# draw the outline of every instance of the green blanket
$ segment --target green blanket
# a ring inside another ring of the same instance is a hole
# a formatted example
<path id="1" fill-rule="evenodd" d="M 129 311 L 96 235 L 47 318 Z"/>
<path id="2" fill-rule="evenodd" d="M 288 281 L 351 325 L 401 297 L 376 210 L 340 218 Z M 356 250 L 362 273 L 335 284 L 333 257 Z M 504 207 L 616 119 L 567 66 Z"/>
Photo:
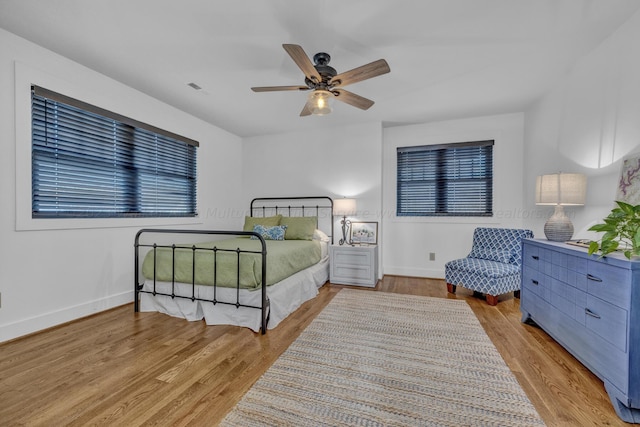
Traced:
<path id="1" fill-rule="evenodd" d="M 196 244 L 195 263 L 195 284 L 212 285 L 227 287 L 237 287 L 238 255 L 236 249 L 261 252 L 260 241 L 244 238 L 236 238 Z M 279 241 L 267 240 L 267 286 L 271 285 L 320 261 L 321 257 L 320 243 L 316 241 L 292 240 Z M 261 254 L 240 253 L 240 289 L 257 289 L 261 287 Z M 190 244 L 180 244 L 175 251 L 175 282 L 192 283 L 193 273 L 193 252 Z M 156 248 L 157 269 L 156 276 L 157 281 L 172 282 L 172 248 Z M 144 277 L 152 280 L 154 273 L 154 258 L 153 249 L 146 254 L 142 267 Z M 218 252 L 214 263 L 213 247 L 220 249 L 230 249 L 234 252 Z"/>

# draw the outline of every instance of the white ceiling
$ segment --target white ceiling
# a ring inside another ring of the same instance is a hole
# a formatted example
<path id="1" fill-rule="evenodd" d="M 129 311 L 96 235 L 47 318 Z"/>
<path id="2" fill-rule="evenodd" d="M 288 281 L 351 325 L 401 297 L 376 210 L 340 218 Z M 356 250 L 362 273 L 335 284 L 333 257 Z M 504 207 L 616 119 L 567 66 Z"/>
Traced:
<path id="1" fill-rule="evenodd" d="M 113 78 L 217 126 L 243 137 L 379 120 L 386 126 L 427 122 L 437 120 L 522 111 L 571 68 L 573 63 L 600 43 L 640 7 L 636 0 L 315 0 L 75 0 L 0 0 L 0 27 Z M 323 117 L 299 117 L 307 92 L 252 93 L 250 86 L 293 85 L 303 84 L 303 74 L 280 46 L 284 43 L 300 44 L 309 56 L 321 51 L 331 54 L 331 64 L 339 73 L 384 57 L 389 62 L 391 73 L 348 86 L 348 90 L 377 102 L 365 112 L 339 102 L 331 115 Z M 204 88 L 199 92 L 186 85 L 191 81 Z"/>

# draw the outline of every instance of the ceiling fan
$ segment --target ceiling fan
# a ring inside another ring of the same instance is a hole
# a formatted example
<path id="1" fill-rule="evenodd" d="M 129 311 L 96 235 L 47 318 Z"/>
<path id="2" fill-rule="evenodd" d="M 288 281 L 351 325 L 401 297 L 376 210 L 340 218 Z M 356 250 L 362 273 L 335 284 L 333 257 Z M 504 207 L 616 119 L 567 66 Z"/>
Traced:
<path id="1" fill-rule="evenodd" d="M 330 61 L 330 55 L 323 52 L 315 54 L 313 58 L 313 64 L 301 46 L 293 44 L 282 44 L 285 50 L 305 75 L 305 85 L 285 86 L 252 87 L 253 92 L 285 91 L 305 91 L 312 90 L 304 107 L 299 116 L 318 115 L 325 115 L 331 112 L 329 101 L 334 98 L 365 111 L 373 105 L 374 101 L 368 99 L 343 89 L 344 86 L 375 77 L 390 72 L 389 64 L 383 59 L 378 60 L 339 74 L 334 68 L 328 65 Z"/>

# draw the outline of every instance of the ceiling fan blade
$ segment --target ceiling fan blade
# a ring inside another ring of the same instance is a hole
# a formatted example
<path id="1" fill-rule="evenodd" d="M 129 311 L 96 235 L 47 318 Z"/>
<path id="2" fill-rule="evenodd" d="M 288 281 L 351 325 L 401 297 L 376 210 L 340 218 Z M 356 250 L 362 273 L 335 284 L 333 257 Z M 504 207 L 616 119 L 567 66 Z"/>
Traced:
<path id="1" fill-rule="evenodd" d="M 283 47 L 293 60 L 303 72 L 307 78 L 313 81 L 317 82 L 321 82 L 322 78 L 305 52 L 301 46 L 293 44 L 282 44 Z"/>
<path id="2" fill-rule="evenodd" d="M 328 82 L 335 87 L 341 87 L 384 74 L 389 73 L 390 69 L 388 64 L 384 58 L 373 62 L 336 75 Z"/>
<path id="3" fill-rule="evenodd" d="M 365 110 L 369 109 L 373 104 L 374 106 L 374 101 L 368 99 L 343 89 L 336 89 L 331 91 L 336 95 L 336 99 L 358 108 Z"/>
<path id="4" fill-rule="evenodd" d="M 251 90 L 255 92 L 259 92 L 280 91 L 289 91 L 298 90 L 300 91 L 309 90 L 309 87 L 305 86 L 271 86 L 267 87 L 252 87 Z"/>
<path id="5" fill-rule="evenodd" d="M 312 114 L 311 107 L 309 103 L 307 102 L 303 108 L 300 114 L 301 117 L 306 116 L 308 116 Z"/>

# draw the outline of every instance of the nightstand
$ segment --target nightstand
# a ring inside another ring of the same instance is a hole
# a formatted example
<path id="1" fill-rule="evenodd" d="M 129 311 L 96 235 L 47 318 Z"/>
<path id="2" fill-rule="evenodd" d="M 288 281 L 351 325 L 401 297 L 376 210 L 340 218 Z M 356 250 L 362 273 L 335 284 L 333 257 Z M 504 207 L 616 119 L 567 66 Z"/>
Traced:
<path id="1" fill-rule="evenodd" d="M 378 247 L 375 245 L 368 246 L 332 245 L 329 247 L 330 261 L 330 282 L 336 284 L 341 284 L 371 287 L 375 287 L 378 280 Z"/>

